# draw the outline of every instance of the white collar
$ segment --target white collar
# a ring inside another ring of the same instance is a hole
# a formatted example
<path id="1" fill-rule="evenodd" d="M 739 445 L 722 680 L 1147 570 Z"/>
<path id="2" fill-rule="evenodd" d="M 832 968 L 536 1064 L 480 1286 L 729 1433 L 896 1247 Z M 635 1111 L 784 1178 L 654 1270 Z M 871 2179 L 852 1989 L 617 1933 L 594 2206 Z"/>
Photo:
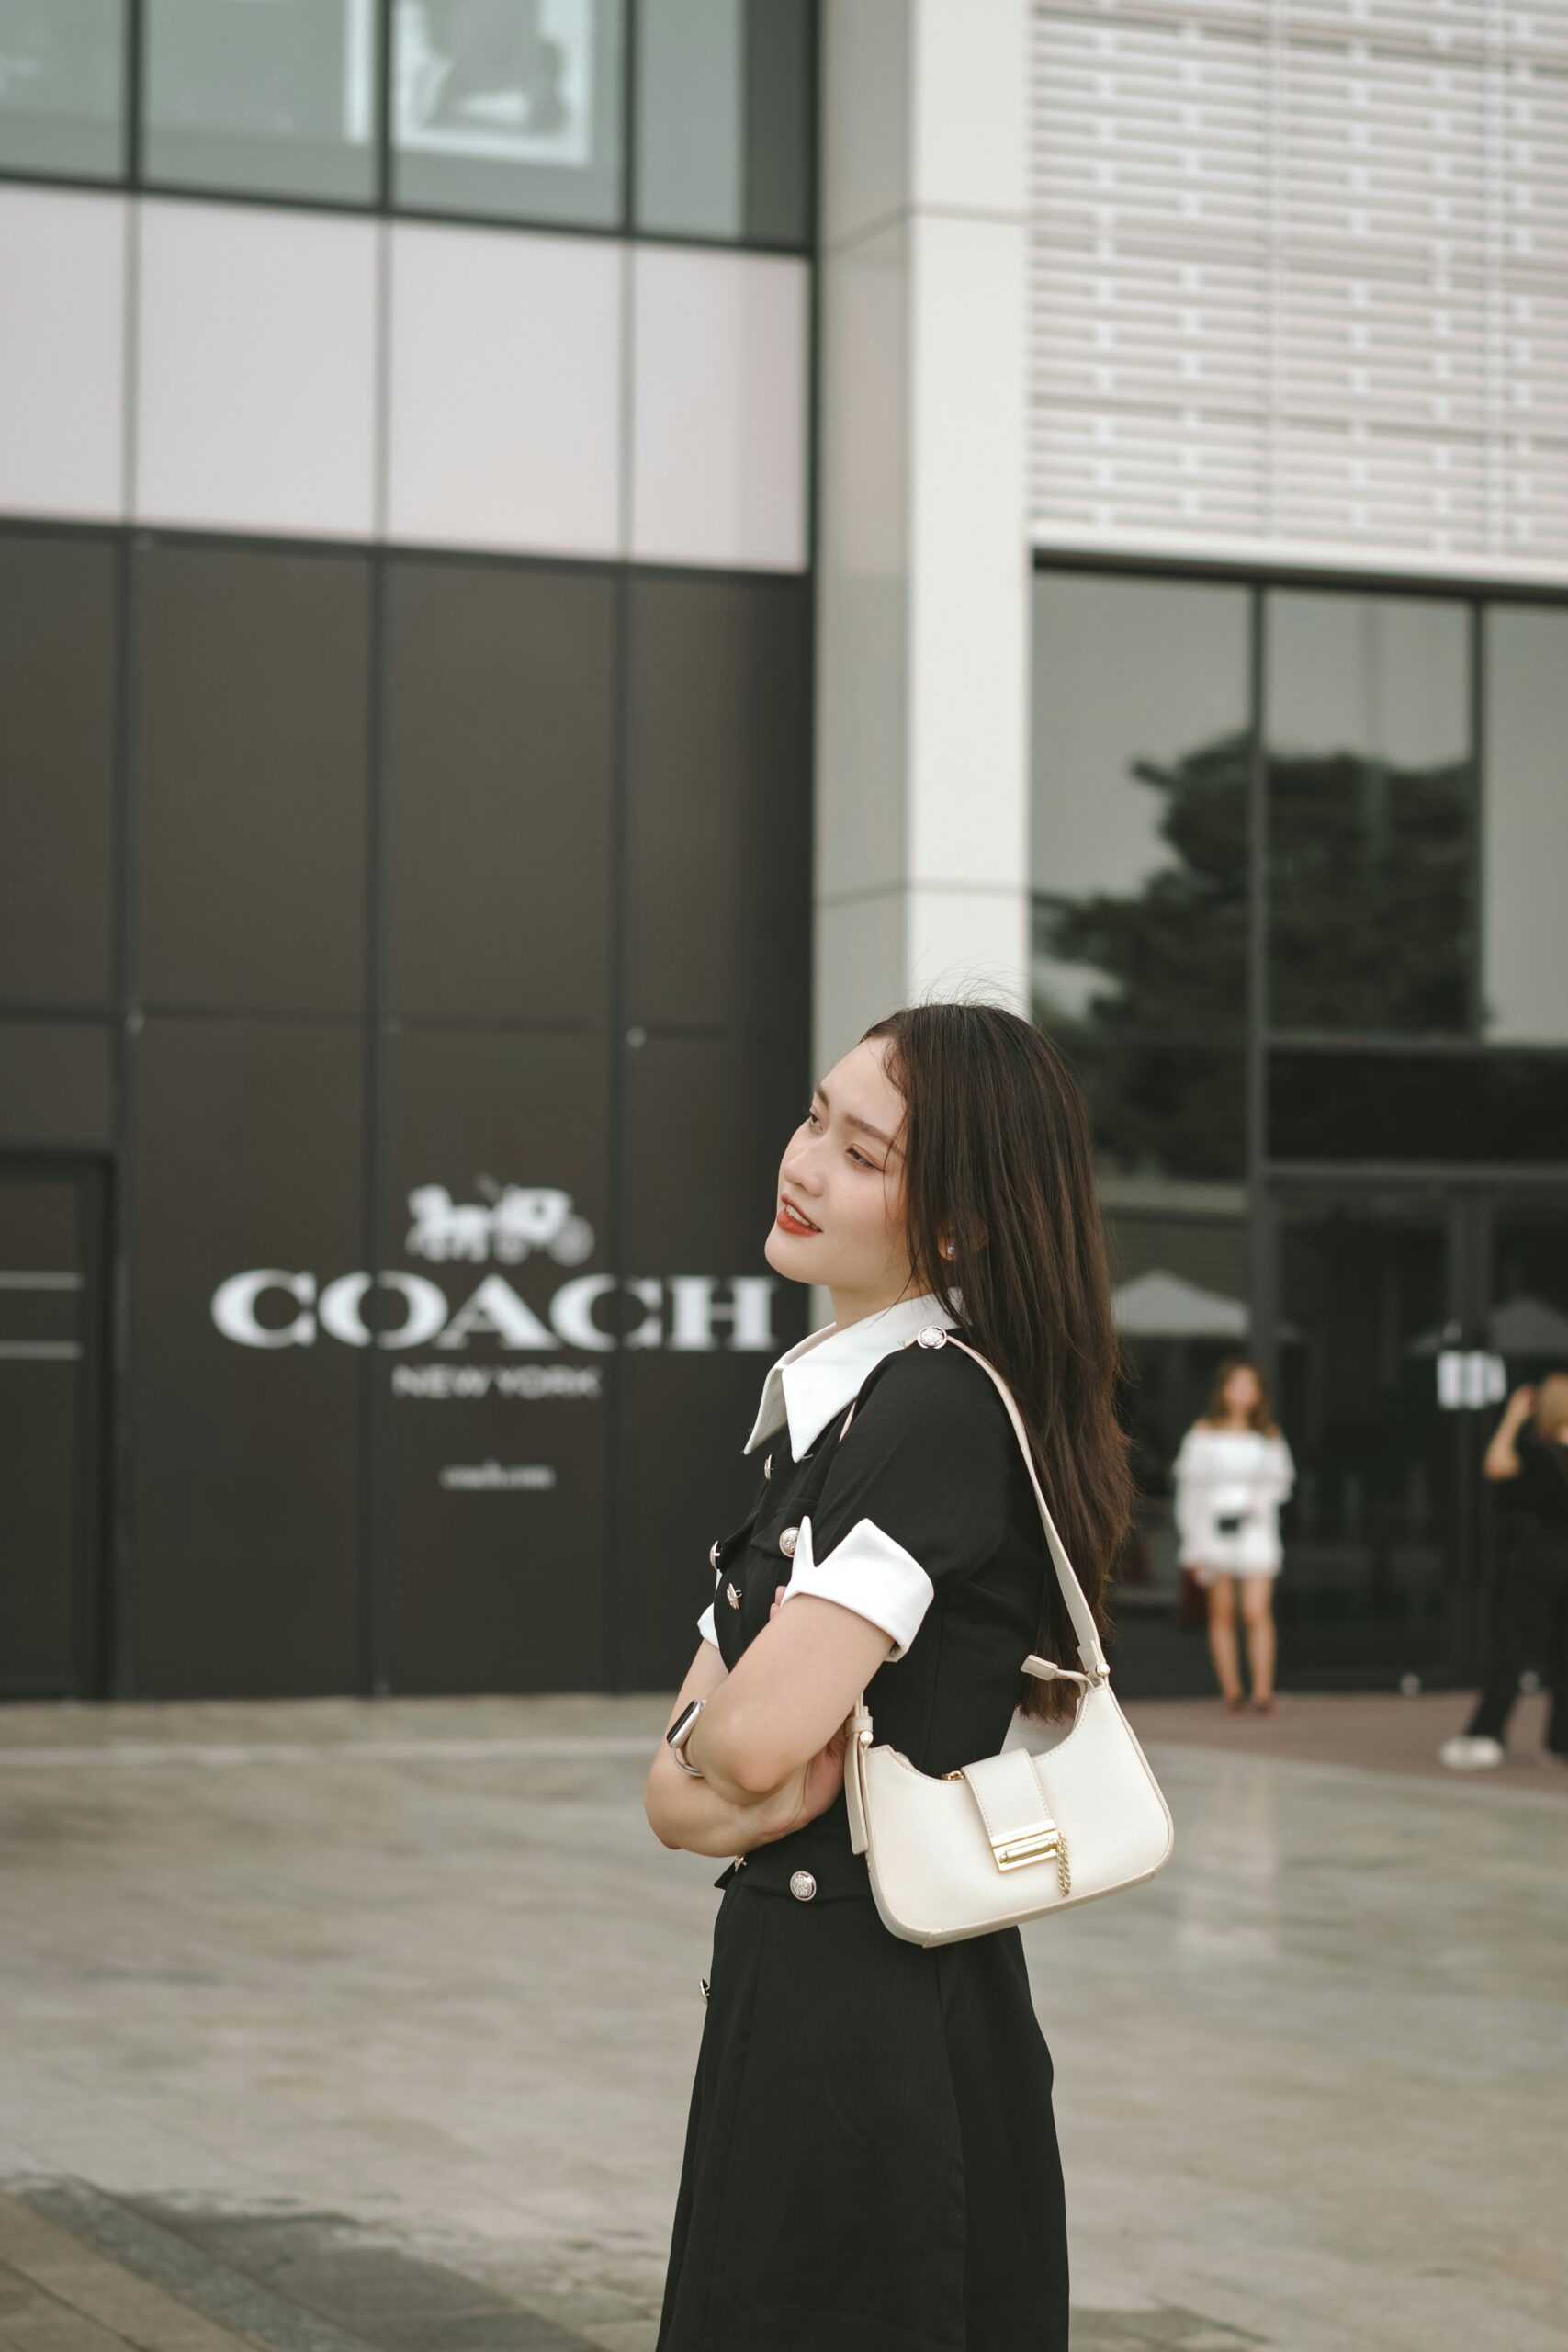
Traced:
<path id="1" fill-rule="evenodd" d="M 874 1365 L 931 1324 L 953 1329 L 958 1317 L 933 1294 L 906 1298 L 843 1328 L 830 1323 L 798 1342 L 777 1360 L 765 1378 L 758 1417 L 743 1451 L 749 1453 L 787 1423 L 792 1455 L 798 1462 L 834 1415 L 851 1403 Z"/>

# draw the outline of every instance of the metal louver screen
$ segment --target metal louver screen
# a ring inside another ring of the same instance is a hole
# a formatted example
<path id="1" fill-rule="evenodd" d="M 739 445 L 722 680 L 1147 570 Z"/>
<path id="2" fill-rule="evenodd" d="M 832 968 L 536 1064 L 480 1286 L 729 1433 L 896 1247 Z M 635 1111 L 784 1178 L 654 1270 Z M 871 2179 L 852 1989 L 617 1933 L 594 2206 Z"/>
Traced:
<path id="1" fill-rule="evenodd" d="M 1064 544 L 1285 547 L 1539 572 L 1568 560 L 1568 0 L 1212 0 L 1204 6 L 1163 0 L 1033 0 L 1031 33 L 1030 501 L 1035 537 Z"/>

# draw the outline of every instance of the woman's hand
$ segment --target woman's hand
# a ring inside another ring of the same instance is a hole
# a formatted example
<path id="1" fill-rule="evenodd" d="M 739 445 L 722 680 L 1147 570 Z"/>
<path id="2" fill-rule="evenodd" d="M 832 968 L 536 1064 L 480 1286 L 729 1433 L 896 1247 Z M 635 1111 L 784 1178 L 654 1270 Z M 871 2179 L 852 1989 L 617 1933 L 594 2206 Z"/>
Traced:
<path id="1" fill-rule="evenodd" d="M 1494 1481 L 1505 1480 L 1518 1475 L 1522 1467 L 1515 1442 L 1524 1423 L 1536 1408 L 1537 1391 L 1532 1385 L 1526 1384 L 1516 1388 L 1508 1399 L 1503 1415 L 1492 1436 L 1483 1461 L 1483 1476 Z"/>

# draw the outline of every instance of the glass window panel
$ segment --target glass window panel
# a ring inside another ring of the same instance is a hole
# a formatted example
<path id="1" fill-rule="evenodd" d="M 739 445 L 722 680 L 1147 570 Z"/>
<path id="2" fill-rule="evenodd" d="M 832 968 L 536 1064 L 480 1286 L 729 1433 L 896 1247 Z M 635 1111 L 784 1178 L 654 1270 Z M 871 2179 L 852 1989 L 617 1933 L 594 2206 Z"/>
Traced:
<path id="1" fill-rule="evenodd" d="M 1469 613 L 1459 602 L 1276 592 L 1268 598 L 1266 715 L 1269 807 L 1269 1022 L 1274 1028 L 1455 1033 L 1470 1025 L 1474 914 Z"/>
<path id="2" fill-rule="evenodd" d="M 623 0 L 400 0 L 393 17 L 392 186 L 395 203 L 412 209 L 600 226 L 619 226 L 623 209 Z"/>
<path id="3" fill-rule="evenodd" d="M 126 51 L 126 0 L 0 0 L 0 169 L 74 177 L 116 177 L 123 174 L 125 154 L 124 91 Z"/>
<path id="4" fill-rule="evenodd" d="M 375 197 L 378 10 L 375 0 L 146 0 L 143 169 L 153 183 L 367 204 Z"/>
<path id="5" fill-rule="evenodd" d="M 81 537 L 45 537 L 20 533 L 0 536 L 0 997 L 15 1001 L 104 1002 L 111 992 L 113 929 L 112 858 L 116 610 L 116 560 L 110 545 Z"/>
<path id="6" fill-rule="evenodd" d="M 1051 1029 L 1166 1032 L 1175 1027 L 1235 1035 L 1244 1027 L 1246 990 L 1248 735 L 1248 593 L 1243 588 L 1043 573 L 1033 584 L 1032 870 L 1035 911 L 1032 989 L 1035 1019 Z"/>
<path id="7" fill-rule="evenodd" d="M 644 0 L 639 11 L 637 50 L 637 221 L 646 231 L 801 245 L 807 234 L 811 63 L 810 10 L 805 0 Z"/>
<path id="8" fill-rule="evenodd" d="M 1497 605 L 1485 618 L 1484 785 L 1482 857 L 1482 985 L 1483 1033 L 1499 1040 L 1568 1043 L 1568 1000 L 1563 955 L 1563 882 L 1568 871 L 1568 791 L 1564 783 L 1563 746 L 1568 743 L 1568 610 Z"/>
<path id="9" fill-rule="evenodd" d="M 1246 1167 L 1247 1097 L 1244 1047 L 1197 1044 L 1153 1035 L 1134 1036 L 1089 1026 L 1052 1032 L 1071 1063 L 1084 1091 L 1093 1128 L 1097 1165 L 1103 1175 L 1170 1178 L 1218 1182 L 1241 1182 Z"/>
<path id="10" fill-rule="evenodd" d="M 1495 1051 L 1486 1054 L 1278 1052 L 1269 1057 L 1268 1149 L 1275 1159 L 1415 1160 L 1481 1163 L 1568 1161 L 1568 1056 Z"/>

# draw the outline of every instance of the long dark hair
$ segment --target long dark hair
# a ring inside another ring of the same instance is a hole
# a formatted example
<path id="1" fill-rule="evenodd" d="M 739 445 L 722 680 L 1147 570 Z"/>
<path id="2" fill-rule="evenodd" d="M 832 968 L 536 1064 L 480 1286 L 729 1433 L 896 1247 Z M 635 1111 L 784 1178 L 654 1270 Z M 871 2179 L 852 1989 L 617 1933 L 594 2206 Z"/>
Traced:
<path id="1" fill-rule="evenodd" d="M 872 1025 L 865 1039 L 886 1041 L 886 1069 L 905 1101 L 903 1182 L 914 1288 L 942 1297 L 972 1342 L 1008 1379 L 1028 1430 L 1044 1493 L 1102 1634 L 1109 1627 L 1105 1588 L 1133 1512 L 1129 1442 L 1113 1408 L 1120 1360 L 1103 1226 L 1094 1182 L 1089 1119 L 1078 1085 L 1055 1045 L 1029 1023 L 1001 1006 L 953 1001 L 906 1007 Z M 1047 1571 L 1037 1650 L 1066 1664 L 1077 1664 L 1075 1640 L 1055 1575 Z M 1070 1689 L 1021 1676 L 1020 1712 L 1042 1719 L 1062 1713 Z"/>

